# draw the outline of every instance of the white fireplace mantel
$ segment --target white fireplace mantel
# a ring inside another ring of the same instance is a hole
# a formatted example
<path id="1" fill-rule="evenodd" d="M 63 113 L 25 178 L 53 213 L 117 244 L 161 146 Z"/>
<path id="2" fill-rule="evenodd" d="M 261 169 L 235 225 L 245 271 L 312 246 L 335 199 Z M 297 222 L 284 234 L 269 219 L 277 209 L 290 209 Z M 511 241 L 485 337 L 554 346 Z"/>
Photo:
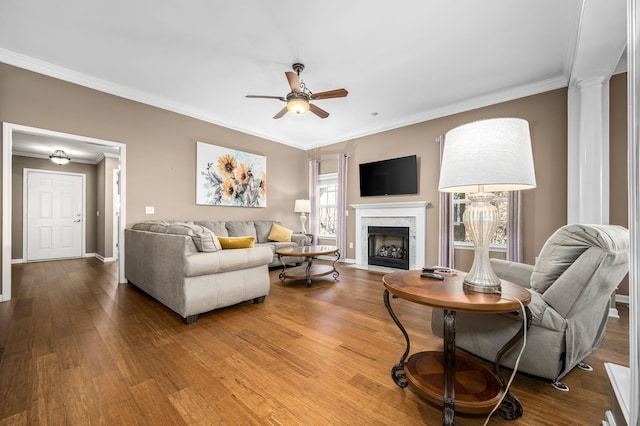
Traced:
<path id="1" fill-rule="evenodd" d="M 354 204 L 350 206 L 356 210 L 355 227 L 355 239 L 357 244 L 356 257 L 356 265 L 366 265 L 368 261 L 367 236 L 367 226 L 371 225 L 382 226 L 386 225 L 397 226 L 406 226 L 410 227 L 409 244 L 410 251 L 409 268 L 414 269 L 424 266 L 425 258 L 426 230 L 426 208 L 430 203 L 426 201 L 413 202 L 374 203 L 368 204 Z"/>

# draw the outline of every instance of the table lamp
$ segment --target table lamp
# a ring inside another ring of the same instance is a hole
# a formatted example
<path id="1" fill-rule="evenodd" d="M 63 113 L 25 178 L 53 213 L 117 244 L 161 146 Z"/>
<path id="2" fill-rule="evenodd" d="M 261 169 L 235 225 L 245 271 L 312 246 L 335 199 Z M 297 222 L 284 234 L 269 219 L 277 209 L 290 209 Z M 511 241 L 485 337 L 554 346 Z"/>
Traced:
<path id="1" fill-rule="evenodd" d="M 295 200 L 294 209 L 294 213 L 300 213 L 301 229 L 302 233 L 306 233 L 306 227 L 305 227 L 307 219 L 306 213 L 310 213 L 311 211 L 310 204 L 310 200 L 299 199 Z"/>
<path id="2" fill-rule="evenodd" d="M 464 209 L 463 223 L 474 245 L 474 259 L 471 269 L 464 279 L 462 288 L 472 291 L 486 293 L 496 293 L 501 291 L 501 282 L 491 267 L 489 260 L 490 243 L 496 231 L 498 223 L 497 209 L 490 201 L 496 196 L 491 192 L 520 190 L 535 188 L 536 184 L 528 122 L 518 118 L 499 118 L 478 121 L 459 126 L 446 133 L 440 173 L 439 192 L 464 192 L 472 203 Z"/>

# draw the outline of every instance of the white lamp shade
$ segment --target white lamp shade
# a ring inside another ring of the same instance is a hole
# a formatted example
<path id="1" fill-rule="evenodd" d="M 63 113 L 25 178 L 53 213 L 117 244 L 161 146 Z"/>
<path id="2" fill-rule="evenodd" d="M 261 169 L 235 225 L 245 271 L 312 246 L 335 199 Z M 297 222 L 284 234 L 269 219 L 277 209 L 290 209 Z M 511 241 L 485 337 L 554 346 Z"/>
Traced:
<path id="1" fill-rule="evenodd" d="M 499 118 L 473 122 L 451 129 L 446 135 L 440 175 L 439 190 L 443 192 L 485 192 L 508 191 L 535 188 L 536 184 L 528 122 L 518 118 Z M 483 189 L 478 188 L 482 185 Z"/>
<path id="2" fill-rule="evenodd" d="M 300 200 L 295 200 L 294 208 L 294 212 L 297 213 L 307 213 L 311 212 L 310 200 L 298 199 Z"/>

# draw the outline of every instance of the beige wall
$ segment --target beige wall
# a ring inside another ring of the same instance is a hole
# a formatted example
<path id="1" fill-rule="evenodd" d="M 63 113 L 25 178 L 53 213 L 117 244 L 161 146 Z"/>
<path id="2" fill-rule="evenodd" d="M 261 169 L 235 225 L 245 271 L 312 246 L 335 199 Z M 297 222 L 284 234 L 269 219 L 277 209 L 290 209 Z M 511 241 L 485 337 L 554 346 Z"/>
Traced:
<path id="1" fill-rule="evenodd" d="M 96 166 L 87 164 L 75 163 L 70 163 L 64 166 L 56 166 L 49 160 L 18 156 L 13 156 L 12 163 L 12 259 L 23 259 L 23 169 L 27 168 L 36 169 L 80 173 L 85 175 L 86 195 L 85 227 L 86 243 L 85 247 L 88 254 L 96 251 L 96 205 L 97 201 L 95 188 L 97 183 L 96 176 Z"/>
<path id="2" fill-rule="evenodd" d="M 126 220 L 128 224 L 147 219 L 273 219 L 293 228 L 299 227 L 299 218 L 292 212 L 295 198 L 306 198 L 308 193 L 306 153 L 301 150 L 195 119 L 100 92 L 0 63 L 0 121 L 63 132 L 126 144 L 127 201 Z M 199 206 L 195 205 L 195 166 L 197 141 L 238 149 L 267 157 L 267 208 Z M 145 215 L 144 206 L 155 206 L 155 215 Z"/>
<path id="3" fill-rule="evenodd" d="M 522 117 L 530 122 L 534 162 L 536 166 L 537 188 L 523 192 L 524 224 L 524 259 L 530 264 L 550 234 L 566 222 L 567 118 L 567 89 L 553 91 L 417 124 L 309 151 L 309 157 L 322 158 L 341 152 L 349 153 L 348 204 L 417 201 L 427 201 L 431 203 L 427 210 L 427 236 L 425 265 L 437 264 L 438 257 L 438 234 L 439 230 L 438 207 L 439 147 L 435 141 L 436 137 L 459 125 L 475 120 L 506 116 Z M 359 197 L 358 164 L 388 158 L 399 157 L 413 154 L 418 155 L 419 182 L 417 195 L 374 197 Z M 355 242 L 355 212 L 350 208 L 347 234 L 348 242 Z M 348 249 L 346 257 L 355 258 L 355 249 Z"/>
<path id="4" fill-rule="evenodd" d="M 628 191 L 627 168 L 627 148 L 628 144 L 627 127 L 627 73 L 613 76 L 610 82 L 610 203 L 610 223 L 628 227 Z M 629 295 L 628 275 L 619 286 L 617 294 Z"/>
<path id="5" fill-rule="evenodd" d="M 97 220 L 96 253 L 104 258 L 110 258 L 114 256 L 113 249 L 113 219 L 114 215 L 113 196 L 113 171 L 119 168 L 119 159 L 110 157 L 106 157 L 97 164 L 97 185 L 96 189 L 97 195 Z"/>
<path id="6" fill-rule="evenodd" d="M 330 158 L 341 152 L 349 153 L 348 204 L 405 201 L 430 201 L 427 211 L 427 236 L 425 264 L 437 264 L 439 154 L 435 138 L 453 128 L 474 120 L 505 116 L 521 117 L 529 121 L 538 188 L 523 192 L 524 224 L 524 260 L 531 264 L 550 234 L 566 223 L 567 115 L 567 89 L 561 89 L 421 123 L 304 152 L 300 150 L 205 122 L 113 96 L 6 65 L 0 63 L 0 121 L 20 124 L 124 143 L 127 149 L 127 224 L 146 219 L 275 219 L 296 230 L 299 218 L 292 212 L 294 199 L 307 197 L 307 158 L 327 159 L 321 163 L 321 172 L 335 171 Z M 268 208 L 195 206 L 195 152 L 196 140 L 266 156 L 268 176 Z M 419 191 L 418 195 L 360 198 L 359 193 L 358 164 L 412 154 L 418 155 Z M 617 165 L 626 154 L 625 120 L 624 76 L 615 76 L 611 83 L 612 162 Z M 626 187 L 622 189 L 621 169 L 612 166 L 612 222 L 626 223 Z M 355 242 L 354 215 L 350 208 L 347 233 L 348 242 Z M 144 215 L 144 206 L 155 206 L 156 215 Z M 355 258 L 355 249 L 348 249 L 345 257 Z"/>

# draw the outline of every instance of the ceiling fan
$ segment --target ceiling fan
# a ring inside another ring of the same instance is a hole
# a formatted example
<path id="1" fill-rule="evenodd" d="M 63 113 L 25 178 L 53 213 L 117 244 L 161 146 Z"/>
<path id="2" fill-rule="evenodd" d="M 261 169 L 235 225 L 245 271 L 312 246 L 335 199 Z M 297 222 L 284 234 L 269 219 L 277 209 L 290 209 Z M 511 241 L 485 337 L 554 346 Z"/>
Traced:
<path id="1" fill-rule="evenodd" d="M 304 65 L 300 63 L 294 63 L 292 67 L 295 72 L 287 71 L 285 74 L 290 86 L 291 90 L 285 97 L 273 96 L 251 95 L 246 95 L 247 98 L 253 98 L 276 99 L 288 103 L 285 107 L 276 114 L 273 118 L 278 119 L 282 117 L 288 112 L 298 115 L 302 115 L 308 111 L 312 112 L 323 119 L 329 116 L 328 112 L 310 103 L 310 101 L 317 100 L 343 97 L 347 96 L 348 92 L 345 88 L 316 93 L 312 93 L 300 79 L 300 72 L 304 70 Z"/>

